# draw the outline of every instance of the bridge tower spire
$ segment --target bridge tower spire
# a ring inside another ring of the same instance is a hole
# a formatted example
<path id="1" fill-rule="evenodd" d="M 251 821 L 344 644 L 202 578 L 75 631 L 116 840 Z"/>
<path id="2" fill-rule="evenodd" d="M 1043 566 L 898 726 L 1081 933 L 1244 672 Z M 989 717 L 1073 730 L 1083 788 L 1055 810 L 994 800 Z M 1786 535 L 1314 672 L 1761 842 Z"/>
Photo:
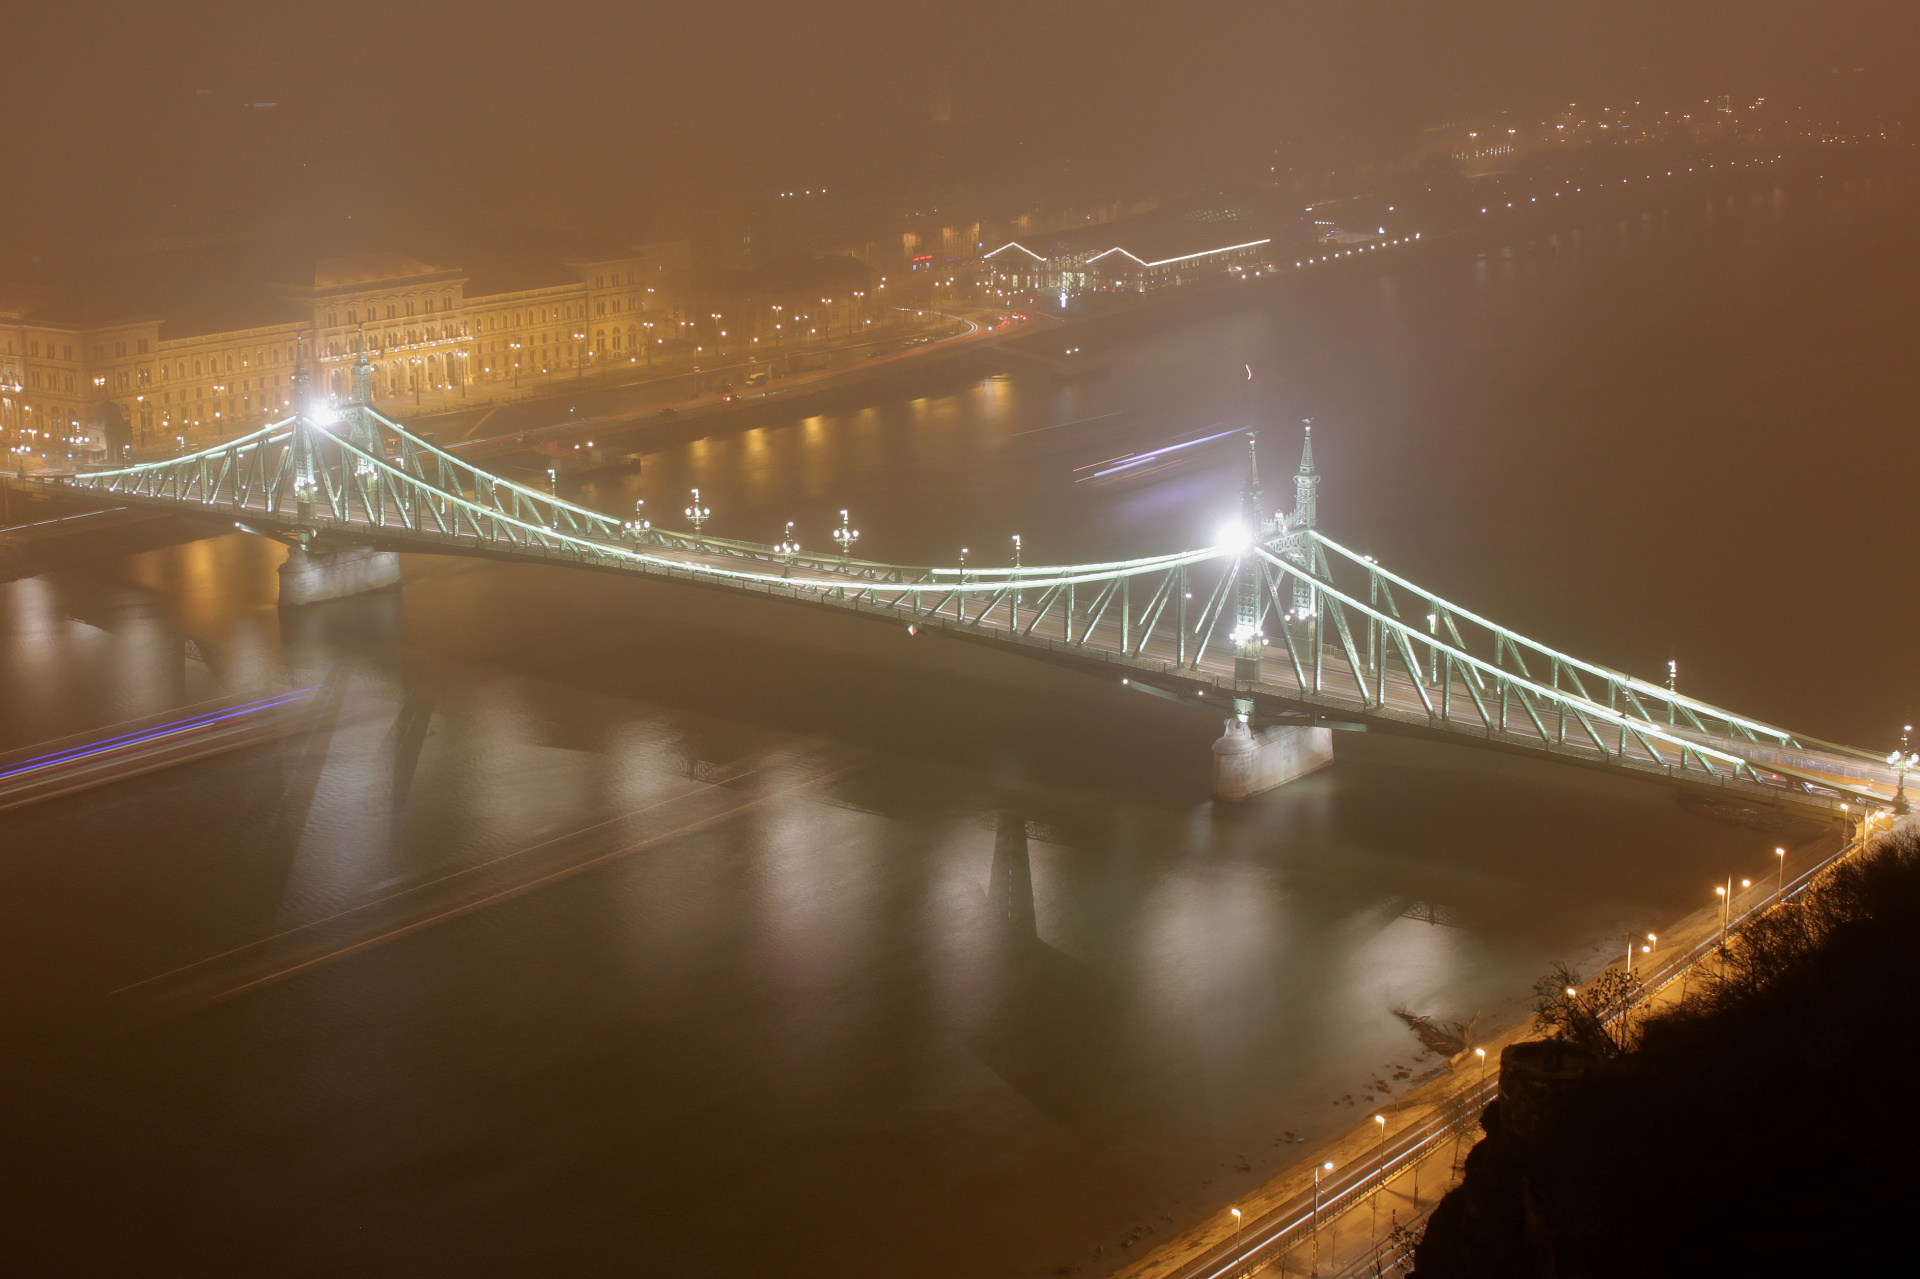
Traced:
<path id="1" fill-rule="evenodd" d="M 373 375 L 368 355 L 363 325 L 356 335 L 356 358 L 353 373 L 353 388 L 352 393 L 354 406 L 364 408 L 371 407 L 373 395 Z"/>
<path id="2" fill-rule="evenodd" d="M 1308 534 L 1317 525 L 1317 491 L 1320 481 L 1313 462 L 1310 418 L 1303 422 L 1303 444 L 1300 465 L 1294 479 L 1295 494 L 1294 509 L 1287 523 L 1289 534 L 1288 544 L 1283 552 L 1286 559 L 1305 574 L 1312 574 L 1316 566 Z M 1296 576 L 1292 593 L 1294 616 L 1304 619 L 1312 617 L 1317 611 L 1313 588 L 1305 581 Z"/>
<path id="3" fill-rule="evenodd" d="M 1295 528 L 1311 529 L 1317 526 L 1317 490 L 1321 480 L 1314 467 L 1311 434 L 1311 418 L 1303 421 L 1304 437 L 1300 466 L 1294 479 L 1295 495 L 1294 513 L 1291 523 Z"/>

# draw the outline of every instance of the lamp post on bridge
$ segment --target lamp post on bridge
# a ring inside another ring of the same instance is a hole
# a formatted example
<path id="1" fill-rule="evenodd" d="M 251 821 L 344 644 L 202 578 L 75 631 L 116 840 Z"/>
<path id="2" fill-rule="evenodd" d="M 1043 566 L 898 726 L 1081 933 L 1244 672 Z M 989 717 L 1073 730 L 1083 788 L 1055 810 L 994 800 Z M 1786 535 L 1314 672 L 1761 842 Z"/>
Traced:
<path id="1" fill-rule="evenodd" d="M 833 532 L 832 536 L 840 548 L 843 563 L 849 560 L 853 546 L 860 536 L 858 530 L 851 529 L 848 509 L 843 509 L 840 513 L 842 517 L 841 526 Z"/>
<path id="2" fill-rule="evenodd" d="M 685 515 L 694 528 L 696 548 L 705 549 L 702 534 L 704 524 L 711 514 L 710 509 L 701 505 L 700 490 L 695 487 L 692 491 L 692 505 L 686 509 Z"/>
<path id="3" fill-rule="evenodd" d="M 794 558 L 801 548 L 794 536 L 794 521 L 787 521 L 783 541 L 775 548 L 784 558 L 783 577 L 791 578 Z"/>
<path id="4" fill-rule="evenodd" d="M 1022 537 L 1015 533 L 1012 537 L 1013 549 L 1013 588 L 1011 593 L 1010 614 L 1010 631 L 1018 632 L 1019 607 L 1021 595 L 1018 584 L 1021 567 Z"/>

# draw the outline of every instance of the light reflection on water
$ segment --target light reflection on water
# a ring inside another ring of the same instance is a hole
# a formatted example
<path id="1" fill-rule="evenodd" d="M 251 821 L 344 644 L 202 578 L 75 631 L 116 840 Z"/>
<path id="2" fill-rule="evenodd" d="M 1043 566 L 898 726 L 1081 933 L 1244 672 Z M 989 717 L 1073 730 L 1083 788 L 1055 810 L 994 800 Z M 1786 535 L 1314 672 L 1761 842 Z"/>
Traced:
<path id="1" fill-rule="evenodd" d="M 0 744 L 18 744 L 281 678 L 329 683 L 338 713 L 326 732 L 1 817 L 5 1006 L 46 1058 L 16 1068 L 47 1104 L 19 1138 L 50 1199 L 85 1188 L 158 1255 L 322 1275 L 423 1249 L 437 1270 L 554 1274 L 640 1254 L 662 1273 L 844 1272 L 1039 1273 L 1166 1211 L 1185 1218 L 1294 1158 L 1279 1133 L 1325 1136 L 1366 1108 L 1365 1084 L 1417 1052 L 1393 1008 L 1510 1023 L 1544 964 L 1686 911 L 1727 867 L 1764 864 L 1773 838 L 1687 816 L 1663 792 L 1557 767 L 1366 735 L 1342 735 L 1335 767 L 1240 810 L 1205 802 L 1210 719 L 1149 697 L 898 629 L 564 570 L 410 558 L 404 592 L 280 616 L 272 605 L 277 546 L 236 535 L 0 587 Z M 1648 284 L 1673 235 L 1629 224 L 1530 248 L 1514 262 L 1436 264 L 1310 296 L 1326 339 L 1286 300 L 1120 343 L 1111 378 L 1063 386 L 1006 378 L 646 450 L 644 470 L 585 489 L 603 509 L 677 513 L 698 483 L 720 534 L 771 538 L 791 518 L 811 547 L 852 507 L 865 554 L 909 561 L 1002 561 L 1017 530 L 1033 563 L 1141 552 L 1205 540 L 1238 489 L 1237 451 L 1144 488 L 1074 486 L 1073 466 L 1241 412 L 1240 366 L 1256 362 L 1266 418 L 1332 417 L 1322 453 L 1328 524 L 1440 577 L 1569 632 L 1593 619 L 1486 563 L 1495 554 L 1615 571 L 1654 559 L 1639 522 L 1593 500 L 1647 501 L 1585 471 L 1591 439 L 1549 437 L 1513 402 L 1488 421 L 1478 377 L 1536 385 L 1507 352 L 1620 301 L 1616 272 Z M 1602 648 L 1688 636 L 1764 697 L 1767 652 L 1741 654 L 1666 604 L 1611 615 L 1593 631 Z M 1733 239 L 1682 226 L 1689 254 L 1788 253 L 1794 228 L 1732 212 Z M 1555 377 L 1614 378 L 1613 352 L 1552 351 Z M 1019 433 L 1118 411 L 1111 428 L 1064 442 Z M 1293 437 L 1268 430 L 1269 492 L 1282 499 Z M 1567 481 L 1550 504 L 1516 481 L 1544 470 Z M 240 946 L 241 951 L 111 999 L 107 993 Z M 1693 587 L 1749 590 L 1696 567 Z"/>

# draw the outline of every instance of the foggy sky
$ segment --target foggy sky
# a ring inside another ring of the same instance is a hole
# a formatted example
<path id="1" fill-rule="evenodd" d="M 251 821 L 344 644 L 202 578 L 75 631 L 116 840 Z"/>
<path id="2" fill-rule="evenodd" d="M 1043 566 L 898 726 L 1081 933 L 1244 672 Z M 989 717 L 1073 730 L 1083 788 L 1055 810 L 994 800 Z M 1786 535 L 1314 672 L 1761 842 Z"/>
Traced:
<path id="1" fill-rule="evenodd" d="M 164 5 L 11 6 L 3 94 L 11 180 L 0 232 L 15 243 L 64 234 L 181 234 L 266 222 L 531 221 L 672 234 L 716 199 L 782 185 L 839 182 L 878 202 L 926 200 L 944 191 L 1027 191 L 1046 181 L 1148 185 L 1230 175 L 1276 144 L 1347 155 L 1389 150 L 1410 130 L 1451 112 L 1706 89 L 1818 98 L 1835 92 L 1833 67 L 1864 67 L 1845 92 L 1908 111 L 1920 65 L 1920 21 L 1910 0 L 1742 0 L 1431 3 L 1093 3 L 987 1 L 969 6 L 732 2 L 690 6 L 586 0 L 294 4 L 184 0 Z M 932 131 L 927 116 L 942 84 L 950 86 L 956 125 Z"/>

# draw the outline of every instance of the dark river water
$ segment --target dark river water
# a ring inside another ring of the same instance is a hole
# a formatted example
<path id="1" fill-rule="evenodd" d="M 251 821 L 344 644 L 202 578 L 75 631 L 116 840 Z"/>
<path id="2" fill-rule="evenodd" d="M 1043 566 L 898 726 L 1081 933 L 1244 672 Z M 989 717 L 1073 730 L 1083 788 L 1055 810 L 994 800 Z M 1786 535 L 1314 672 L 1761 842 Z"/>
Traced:
<path id="1" fill-rule="evenodd" d="M 1208 801 L 1209 745 L 1220 725 L 1196 711 L 959 643 L 677 587 L 456 559 L 408 559 L 403 591 L 281 615 L 274 606 L 278 546 L 238 534 L 0 586 L 0 748 L 286 680 L 328 687 L 328 716 L 313 734 L 0 816 L 0 1002 L 7 1015 L 8 1233 L 51 1273 L 282 1275 L 1037 1275 L 1114 1250 L 1135 1224 L 1185 1223 L 1265 1176 L 1365 1113 L 1372 1081 L 1432 1067 L 1393 1010 L 1511 1026 L 1549 962 L 1591 957 L 1709 901 L 1717 878 L 1768 869 L 1781 834 L 1710 820 L 1659 789 L 1557 766 L 1365 734 L 1338 734 L 1334 767 L 1239 809 Z M 1797 180 L 1686 194 L 1335 271 L 1104 346 L 1105 379 L 961 378 L 811 417 L 644 445 L 643 471 L 587 486 L 587 501 L 669 521 L 699 484 L 720 534 L 823 545 L 845 506 L 874 559 L 1004 562 L 1018 532 L 1029 563 L 1115 558 L 1200 543 L 1232 512 L 1240 475 L 1231 448 L 1125 488 L 1076 484 L 1076 467 L 1220 423 L 1260 427 L 1270 491 L 1284 499 L 1304 416 L 1315 418 L 1323 528 L 1406 575 L 1551 644 L 1658 680 L 1674 657 L 1684 690 L 1814 734 L 1886 750 L 1916 704 L 1912 527 L 1920 294 L 1912 186 Z"/>

